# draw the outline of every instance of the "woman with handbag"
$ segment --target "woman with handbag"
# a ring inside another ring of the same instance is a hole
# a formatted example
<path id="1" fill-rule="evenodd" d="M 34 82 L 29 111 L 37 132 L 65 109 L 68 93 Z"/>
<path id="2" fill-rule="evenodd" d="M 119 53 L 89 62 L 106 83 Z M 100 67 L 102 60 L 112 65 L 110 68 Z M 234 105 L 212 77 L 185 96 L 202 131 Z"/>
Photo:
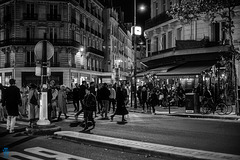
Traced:
<path id="1" fill-rule="evenodd" d="M 36 84 L 31 83 L 28 97 L 29 111 L 29 127 L 34 127 L 35 124 L 36 126 L 36 121 L 39 117 L 39 98 Z"/>

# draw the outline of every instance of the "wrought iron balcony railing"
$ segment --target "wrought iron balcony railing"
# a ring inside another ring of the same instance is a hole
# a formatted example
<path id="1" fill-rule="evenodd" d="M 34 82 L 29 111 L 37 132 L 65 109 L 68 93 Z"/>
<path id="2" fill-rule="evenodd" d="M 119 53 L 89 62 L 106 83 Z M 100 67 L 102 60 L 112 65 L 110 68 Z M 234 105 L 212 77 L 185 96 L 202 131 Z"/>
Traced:
<path id="1" fill-rule="evenodd" d="M 89 47 L 85 50 L 88 52 L 90 52 L 96 54 L 100 56 L 103 56 L 104 58 L 104 52 L 99 50 L 92 47 Z"/>
<path id="2" fill-rule="evenodd" d="M 50 21 L 61 21 L 61 15 L 60 14 L 54 15 L 56 14 L 47 14 L 47 20 Z"/>
<path id="3" fill-rule="evenodd" d="M 34 39 L 18 38 L 12 38 L 10 39 L 0 41 L 0 47 L 11 45 L 35 45 L 41 40 L 43 39 Z M 80 43 L 71 39 L 55 39 L 51 40 L 47 40 L 49 41 L 55 46 L 67 46 L 80 47 Z"/>
<path id="4" fill-rule="evenodd" d="M 38 14 L 34 13 L 29 13 L 31 14 L 25 13 L 23 13 L 23 19 L 26 20 L 38 20 Z"/>

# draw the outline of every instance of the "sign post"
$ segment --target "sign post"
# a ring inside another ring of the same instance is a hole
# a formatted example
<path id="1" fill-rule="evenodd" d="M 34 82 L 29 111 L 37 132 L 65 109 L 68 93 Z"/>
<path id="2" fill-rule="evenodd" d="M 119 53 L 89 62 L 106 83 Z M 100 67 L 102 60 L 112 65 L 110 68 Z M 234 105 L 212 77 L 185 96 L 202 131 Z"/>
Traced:
<path id="1" fill-rule="evenodd" d="M 48 77 L 47 70 L 47 61 L 53 56 L 54 52 L 54 48 L 52 44 L 46 40 L 42 40 L 37 43 L 34 49 L 35 54 L 39 60 L 40 58 L 41 60 L 41 79 L 42 89 L 40 103 L 40 109 L 39 120 L 37 121 L 37 125 L 50 125 L 50 121 L 48 119 L 48 113 L 47 90 L 48 90 L 47 83 L 47 75 Z"/>

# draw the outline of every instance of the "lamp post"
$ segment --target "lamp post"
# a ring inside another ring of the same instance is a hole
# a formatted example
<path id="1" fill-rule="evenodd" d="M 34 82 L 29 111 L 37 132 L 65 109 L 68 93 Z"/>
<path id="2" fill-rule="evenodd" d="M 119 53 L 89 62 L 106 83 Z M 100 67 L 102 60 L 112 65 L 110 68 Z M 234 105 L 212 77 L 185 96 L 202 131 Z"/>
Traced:
<path id="1" fill-rule="evenodd" d="M 137 69 L 136 54 L 136 46 L 137 48 L 136 43 L 136 34 L 133 34 L 134 38 L 134 87 L 133 91 L 134 95 L 134 108 L 137 108 L 137 104 L 136 89 L 136 83 L 137 85 L 136 77 Z M 136 6 L 137 8 L 136 4 L 136 0 L 134 0 L 134 28 L 136 25 Z"/>

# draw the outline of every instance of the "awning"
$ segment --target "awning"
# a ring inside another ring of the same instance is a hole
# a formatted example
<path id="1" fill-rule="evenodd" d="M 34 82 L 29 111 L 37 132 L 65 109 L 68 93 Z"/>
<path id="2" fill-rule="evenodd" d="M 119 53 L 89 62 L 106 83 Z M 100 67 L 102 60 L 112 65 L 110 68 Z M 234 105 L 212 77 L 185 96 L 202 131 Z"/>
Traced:
<path id="1" fill-rule="evenodd" d="M 196 61 L 192 62 L 188 62 L 178 66 L 172 69 L 165 73 L 161 72 L 156 73 L 156 75 L 161 77 L 162 76 L 169 76 L 174 77 L 179 76 L 177 77 L 186 76 L 191 76 L 200 75 L 202 71 L 204 71 L 211 68 L 216 62 L 217 61 Z"/>
<path id="2" fill-rule="evenodd" d="M 157 68 L 151 69 L 147 71 L 139 73 L 135 76 L 139 77 L 143 77 L 145 75 L 150 74 L 165 73 L 172 68 L 176 67 L 176 65 L 165 65 L 167 66 L 162 66 Z"/>

